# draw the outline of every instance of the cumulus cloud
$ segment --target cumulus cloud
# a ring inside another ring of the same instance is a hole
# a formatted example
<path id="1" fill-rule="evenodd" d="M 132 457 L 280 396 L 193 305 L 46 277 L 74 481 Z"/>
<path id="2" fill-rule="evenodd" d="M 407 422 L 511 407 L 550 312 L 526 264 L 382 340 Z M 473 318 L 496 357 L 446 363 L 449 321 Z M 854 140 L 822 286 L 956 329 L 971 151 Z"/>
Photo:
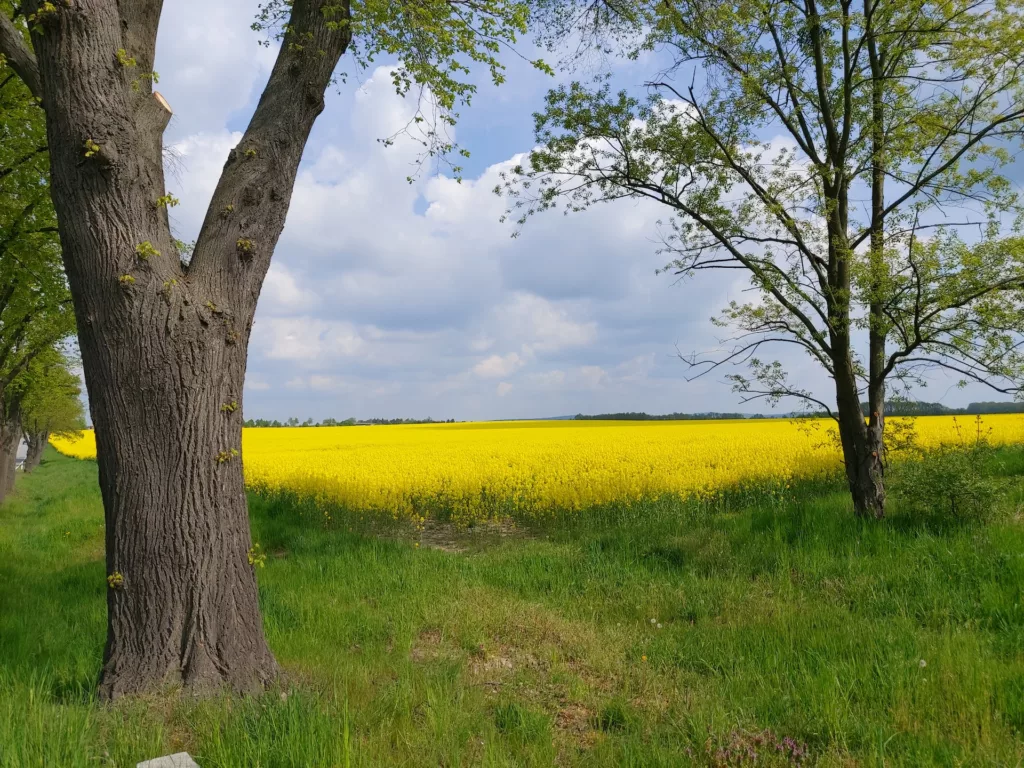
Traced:
<path id="1" fill-rule="evenodd" d="M 175 113 L 168 131 L 172 139 L 225 128 L 252 103 L 255 90 L 266 81 L 276 55 L 276 46 L 266 47 L 259 45 L 260 38 L 250 30 L 249 24 L 258 12 L 259 0 L 222 0 L 216 3 L 182 0 L 181 2 L 164 4 L 159 32 L 155 69 L 159 75 L 158 90 L 166 97 Z"/>
<path id="2" fill-rule="evenodd" d="M 273 311 L 287 312 L 292 311 L 307 311 L 318 303 L 319 298 L 314 291 L 299 284 L 295 277 L 284 264 L 273 263 L 269 270 L 264 283 L 260 298 L 263 305 Z"/>
<path id="3" fill-rule="evenodd" d="M 514 336 L 523 338 L 525 347 L 532 352 L 555 352 L 570 347 L 589 345 L 597 337 L 597 324 L 592 321 L 581 321 L 573 318 L 572 311 L 569 307 L 561 307 L 542 297 L 516 291 L 509 300 L 495 310 L 496 322 Z"/>
<path id="4" fill-rule="evenodd" d="M 254 326 L 253 343 L 269 360 L 288 360 L 311 364 L 356 356 L 364 350 L 366 342 L 352 324 L 342 321 L 330 321 L 304 316 L 289 317 L 274 317 L 262 319 Z"/>
<path id="5" fill-rule="evenodd" d="M 498 378 L 510 375 L 523 366 L 525 362 L 518 354 L 513 352 L 503 356 L 493 355 L 477 363 L 473 368 L 473 372 L 482 378 Z"/>
<path id="6" fill-rule="evenodd" d="M 653 272 L 664 263 L 653 240 L 662 210 L 653 204 L 622 202 L 568 217 L 547 214 L 531 221 L 518 239 L 500 219 L 506 203 L 491 190 L 530 147 L 528 133 L 509 143 L 504 110 L 520 109 L 527 117 L 549 83 L 512 89 L 514 104 L 486 97 L 465 112 L 460 129 L 473 139 L 474 170 L 460 181 L 415 163 L 422 148 L 405 140 L 387 148 L 377 140 L 406 125 L 415 107 L 395 95 L 387 65 L 332 94 L 316 128 L 298 176 L 285 230 L 264 287 L 252 334 L 245 408 L 251 417 L 433 416 L 439 418 L 505 418 L 616 410 L 699 410 L 735 408 L 734 398 L 719 380 L 688 384 L 674 351 L 715 347 L 715 330 L 708 319 L 738 288 L 732 275 L 677 285 Z M 259 48 L 243 21 L 255 4 L 230 0 L 211 23 L 207 9 L 190 0 L 166 12 L 160 43 L 161 88 L 179 110 L 172 133 L 175 162 L 169 185 L 182 202 L 173 210 L 175 231 L 185 241 L 195 237 L 229 150 L 236 145 L 272 62 L 273 52 Z M 220 49 L 211 50 L 208 29 L 216 28 Z M 487 128 L 503 125 L 500 142 Z"/>

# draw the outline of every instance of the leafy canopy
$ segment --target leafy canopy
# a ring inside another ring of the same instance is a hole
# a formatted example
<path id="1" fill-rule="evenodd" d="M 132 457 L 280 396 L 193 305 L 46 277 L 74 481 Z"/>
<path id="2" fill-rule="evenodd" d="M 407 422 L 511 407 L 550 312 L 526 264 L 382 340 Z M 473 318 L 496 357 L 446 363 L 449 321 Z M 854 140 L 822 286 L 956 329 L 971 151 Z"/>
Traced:
<path id="1" fill-rule="evenodd" d="M 57 435 L 73 437 L 85 428 L 85 414 L 81 396 L 81 384 L 79 376 L 72 370 L 76 361 L 63 351 L 53 348 L 38 356 L 26 370 L 19 383 L 24 390 L 21 400 L 20 417 L 23 432 L 27 435 Z"/>
<path id="2" fill-rule="evenodd" d="M 410 3 L 396 3 L 385 0 L 352 0 L 327 4 L 322 11 L 334 29 L 347 31 L 352 36 L 346 53 L 357 71 L 366 70 L 382 58 L 399 60 L 391 74 L 396 93 L 404 97 L 414 92 L 419 100 L 419 108 L 411 123 L 400 132 L 412 136 L 423 145 L 425 157 L 442 158 L 455 151 L 468 158 L 468 151 L 458 147 L 450 137 L 450 129 L 457 123 L 459 105 L 469 105 L 477 89 L 473 68 L 485 68 L 495 86 L 505 81 L 505 67 L 500 58 L 503 49 L 515 53 L 515 43 L 526 34 L 530 17 L 530 3 L 519 0 L 420 0 Z M 266 34 L 268 46 L 271 38 L 283 41 L 292 7 L 290 0 L 269 0 L 260 7 L 253 29 Z M 530 62 L 541 71 L 553 73 L 541 58 Z M 452 171 L 458 176 L 463 168 L 453 164 Z M 386 144 L 392 143 L 397 135 L 381 139 Z M 291 44 L 301 48 L 302 41 Z"/>
<path id="3" fill-rule="evenodd" d="M 4 65 L 0 65 L 0 418 L 10 417 L 16 409 L 15 392 L 24 391 L 24 381 L 15 386 L 36 358 L 48 352 L 54 352 L 57 345 L 74 332 L 74 318 L 57 236 L 56 220 L 49 192 L 49 162 L 43 113 L 23 83 Z"/>
<path id="4" fill-rule="evenodd" d="M 967 0 L 740 0 L 734 3 L 636 0 L 622 4 L 547 5 L 555 39 L 585 15 L 591 49 L 635 59 L 647 54 L 662 67 L 647 82 L 648 95 L 612 90 L 607 82 L 576 82 L 553 90 L 534 122 L 539 148 L 495 190 L 511 197 L 510 213 L 521 226 L 534 213 L 558 207 L 569 213 L 621 198 L 651 201 L 669 212 L 660 232 L 667 270 L 683 278 L 714 269 L 747 272 L 756 299 L 731 303 L 716 321 L 734 332 L 724 355 L 686 357 L 698 376 L 726 362 L 751 364 L 751 376 L 730 376 L 745 398 L 794 396 L 831 409 L 788 378 L 784 366 L 758 356 L 764 344 L 794 344 L 836 378 L 838 369 L 852 368 L 859 391 L 881 391 L 885 380 L 924 386 L 932 369 L 950 370 L 962 383 L 981 382 L 1001 392 L 1020 394 L 1024 368 L 1020 347 L 1024 320 L 1024 217 L 1018 190 L 1007 175 L 1024 139 L 1024 11 L 1016 2 Z M 858 347 L 870 335 L 870 350 Z"/>

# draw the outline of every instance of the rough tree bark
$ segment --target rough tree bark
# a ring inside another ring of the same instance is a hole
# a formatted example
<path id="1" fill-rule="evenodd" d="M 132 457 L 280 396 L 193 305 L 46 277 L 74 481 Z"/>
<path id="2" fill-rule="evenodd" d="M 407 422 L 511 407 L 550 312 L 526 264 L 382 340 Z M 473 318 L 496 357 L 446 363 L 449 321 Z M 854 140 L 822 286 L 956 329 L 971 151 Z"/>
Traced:
<path id="1" fill-rule="evenodd" d="M 348 32 L 329 22 L 340 20 L 337 0 L 295 0 L 285 38 L 267 86 L 241 142 L 229 155 L 188 266 L 178 260 L 167 222 L 161 136 L 170 116 L 166 103 L 149 87 L 162 0 L 73 0 L 41 15 L 32 36 L 51 153 L 52 187 L 66 269 L 78 319 L 80 348 L 97 442 L 100 482 L 105 508 L 108 585 L 108 632 L 99 694 L 109 699 L 178 682 L 194 689 L 256 690 L 274 678 L 278 667 L 263 634 L 254 570 L 249 560 L 251 540 L 241 461 L 241 406 L 248 339 L 259 293 L 286 216 L 301 155 L 337 63 L 348 44 Z M 37 12 L 39 2 L 28 2 L 28 12 Z M 126 67 L 121 50 L 135 61 Z"/>
<path id="2" fill-rule="evenodd" d="M 8 494 L 14 490 L 17 453 L 21 438 L 20 425 L 16 417 L 0 420 L 0 503 L 4 502 Z"/>
<path id="3" fill-rule="evenodd" d="M 49 433 L 44 432 L 42 433 L 26 433 L 24 437 L 27 446 L 26 457 L 23 466 L 24 473 L 29 473 L 39 466 L 41 462 L 42 455 L 49 440 Z"/>

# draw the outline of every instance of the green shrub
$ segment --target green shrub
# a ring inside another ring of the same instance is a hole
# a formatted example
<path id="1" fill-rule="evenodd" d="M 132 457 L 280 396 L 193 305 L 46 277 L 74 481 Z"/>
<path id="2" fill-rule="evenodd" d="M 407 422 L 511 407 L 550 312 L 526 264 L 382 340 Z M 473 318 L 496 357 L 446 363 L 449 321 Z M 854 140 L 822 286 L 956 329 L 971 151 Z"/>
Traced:
<path id="1" fill-rule="evenodd" d="M 892 492 L 904 510 L 914 514 L 945 517 L 962 522 L 987 520 L 991 517 L 999 490 L 998 480 L 991 474 L 991 466 L 994 460 L 994 450 L 985 440 L 979 440 L 973 444 L 945 446 L 907 459 L 894 467 L 891 486 Z"/>

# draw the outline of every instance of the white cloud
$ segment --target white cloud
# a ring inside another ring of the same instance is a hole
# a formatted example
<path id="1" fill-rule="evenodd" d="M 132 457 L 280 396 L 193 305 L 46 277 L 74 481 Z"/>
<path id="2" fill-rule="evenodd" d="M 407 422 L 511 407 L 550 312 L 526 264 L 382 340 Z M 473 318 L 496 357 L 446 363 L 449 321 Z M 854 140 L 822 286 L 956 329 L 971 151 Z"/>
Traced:
<path id="1" fill-rule="evenodd" d="M 314 291 L 300 285 L 294 276 L 285 265 L 275 262 L 271 266 L 266 277 L 260 297 L 263 306 L 273 310 L 285 312 L 292 311 L 308 311 L 318 303 L 318 296 Z"/>
<path id="2" fill-rule="evenodd" d="M 310 362 L 329 360 L 357 355 L 364 349 L 366 343 L 351 323 L 320 320 L 315 318 L 302 316 L 283 318 L 279 317 L 262 320 L 254 326 L 253 341 L 268 359 Z"/>
<path id="3" fill-rule="evenodd" d="M 526 363 L 519 354 L 512 352 L 503 356 L 493 355 L 477 363 L 473 368 L 473 372 L 482 378 L 498 378 L 507 376 L 522 367 Z"/>
<path id="4" fill-rule="evenodd" d="M 615 374 L 618 379 L 625 382 L 634 381 L 638 381 L 646 379 L 655 368 L 655 363 L 656 353 L 651 353 L 635 357 L 619 364 L 615 369 Z"/>
<path id="5" fill-rule="evenodd" d="M 254 377 L 250 375 L 246 377 L 244 386 L 246 390 L 257 391 L 266 391 L 271 388 L 270 384 L 260 377 Z"/>
<path id="6" fill-rule="evenodd" d="M 353 384 L 341 377 L 334 376 L 314 375 L 309 377 L 308 382 L 308 387 L 316 391 L 342 393 L 351 391 Z"/>
<path id="7" fill-rule="evenodd" d="M 605 384 L 608 378 L 607 372 L 601 366 L 582 366 L 579 370 L 579 376 L 585 387 L 593 389 L 599 388 Z"/>
<path id="8" fill-rule="evenodd" d="M 369 379 L 353 376 L 315 374 L 307 376 L 294 376 L 285 383 L 287 388 L 316 394 L 317 393 L 332 395 L 349 395 L 358 392 L 361 396 L 382 397 L 397 395 L 401 390 L 401 384 L 397 382 Z"/>
<path id="9" fill-rule="evenodd" d="M 495 339 L 485 335 L 478 335 L 469 342 L 469 347 L 471 351 L 481 353 L 490 349 L 495 343 Z"/>
<path id="10" fill-rule="evenodd" d="M 556 369 L 549 371 L 528 374 L 526 378 L 528 385 L 537 390 L 542 390 L 561 389 L 565 383 L 567 378 L 565 371 Z"/>
<path id="11" fill-rule="evenodd" d="M 264 287 L 252 336 L 246 410 L 253 417 L 287 418 L 299 398 L 315 418 L 334 414 L 473 418 L 542 415 L 615 410 L 701 410 L 736 406 L 726 387 L 694 386 L 692 402 L 678 404 L 682 364 L 671 360 L 674 342 L 696 350 L 714 345 L 714 330 L 707 319 L 734 289 L 731 280 L 711 278 L 677 287 L 653 272 L 663 261 L 651 239 L 663 210 L 652 204 L 619 203 L 569 217 L 545 215 L 531 221 L 517 240 L 499 219 L 506 203 L 491 191 L 528 145 L 500 146 L 485 136 L 482 146 L 470 147 L 493 161 L 459 181 L 427 169 L 412 184 L 405 182 L 422 147 L 406 141 L 387 148 L 375 140 L 393 133 L 407 122 L 413 106 L 395 97 L 387 66 L 369 73 L 360 87 L 329 95 L 328 109 L 317 124 L 296 184 L 286 226 Z M 189 47 L 190 65 L 167 85 L 179 109 L 177 142 L 180 170 L 168 183 L 182 204 L 171 211 L 179 238 L 194 239 L 229 150 L 237 144 L 258 85 L 268 70 L 268 55 L 230 35 L 222 52 Z M 213 81 L 197 85 L 192 65 L 208 67 Z M 466 109 L 464 119 L 485 125 L 489 117 Z M 238 82 L 225 82 L 233 65 L 239 70 Z M 202 41 L 205 31 L 179 34 Z M 169 28 L 183 30 L 181 18 Z"/>
<path id="12" fill-rule="evenodd" d="M 213 132 L 202 132 L 184 138 L 169 147 L 170 160 L 166 177 L 167 189 L 180 200 L 180 204 L 169 211 L 172 228 L 177 237 L 187 242 L 195 239 L 206 214 L 210 200 L 230 151 L 241 139 L 242 133 L 222 130 Z"/>
<path id="13" fill-rule="evenodd" d="M 248 27 L 258 11 L 258 0 L 224 0 L 214 3 L 197 0 L 183 0 L 175 3 L 165 3 L 159 30 L 155 68 L 159 76 L 157 87 L 176 112 L 169 130 L 172 136 L 181 136 L 209 130 L 220 130 L 237 111 L 245 109 L 251 102 L 254 89 L 266 79 L 276 56 L 277 45 L 266 48 L 258 44 L 261 38 Z"/>
<path id="14" fill-rule="evenodd" d="M 521 337 L 528 349 L 537 352 L 555 352 L 568 347 L 589 345 L 597 336 L 597 325 L 593 322 L 580 322 L 572 319 L 569 310 L 543 298 L 517 291 L 510 301 L 496 310 L 497 319 L 501 326 L 513 335 Z"/>

